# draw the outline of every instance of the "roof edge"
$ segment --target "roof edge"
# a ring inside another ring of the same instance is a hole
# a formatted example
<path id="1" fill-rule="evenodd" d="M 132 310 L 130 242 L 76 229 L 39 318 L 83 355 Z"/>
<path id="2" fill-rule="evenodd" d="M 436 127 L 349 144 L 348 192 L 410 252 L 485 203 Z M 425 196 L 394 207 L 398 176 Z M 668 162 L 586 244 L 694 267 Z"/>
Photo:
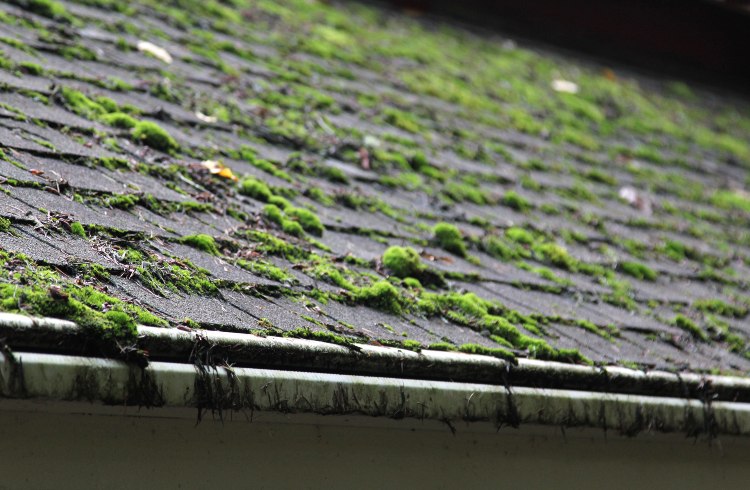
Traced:
<path id="1" fill-rule="evenodd" d="M 389 378 L 485 384 L 516 389 L 522 387 L 689 399 L 709 404 L 718 401 L 750 403 L 750 378 L 634 370 L 615 366 L 595 367 L 519 358 L 517 364 L 489 356 L 462 353 L 424 350 L 417 352 L 399 348 L 362 344 L 340 345 L 312 340 L 214 331 L 138 326 L 137 348 L 148 352 L 151 362 L 167 362 L 208 367 L 216 365 L 361 376 L 373 376 Z M 73 322 L 49 318 L 35 318 L 16 314 L 0 313 L 0 338 L 4 339 L 9 351 L 25 351 L 97 357 L 96 353 L 86 352 L 87 342 L 85 331 Z"/>
<path id="2" fill-rule="evenodd" d="M 244 413 L 251 421 L 256 411 L 329 415 L 368 415 L 383 421 L 391 419 L 411 419 L 441 421 L 453 430 L 456 422 L 485 422 L 496 428 L 529 424 L 601 428 L 632 436 L 642 431 L 715 436 L 720 434 L 750 436 L 750 405 L 730 402 L 703 403 L 697 400 L 519 387 L 510 388 L 494 385 L 303 372 L 221 366 L 203 367 L 177 363 L 153 362 L 145 369 L 118 360 L 21 352 L 12 354 L 0 354 L 0 393 L 3 397 L 55 401 L 89 401 L 95 404 L 157 408 L 182 407 L 197 409 L 198 419 L 211 414 L 222 419 L 232 413 Z M 159 416 L 159 409 L 148 414 Z"/>

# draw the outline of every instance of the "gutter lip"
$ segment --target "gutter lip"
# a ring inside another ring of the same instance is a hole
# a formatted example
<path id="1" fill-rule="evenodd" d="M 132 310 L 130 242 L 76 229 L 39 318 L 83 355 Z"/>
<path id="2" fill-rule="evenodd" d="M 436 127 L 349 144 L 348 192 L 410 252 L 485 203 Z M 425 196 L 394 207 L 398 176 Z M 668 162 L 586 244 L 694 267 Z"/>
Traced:
<path id="1" fill-rule="evenodd" d="M 474 383 L 511 387 L 526 387 L 573 390 L 585 392 L 683 398 L 709 402 L 720 401 L 750 403 L 750 378 L 661 371 L 642 371 L 616 366 L 596 367 L 522 358 L 516 364 L 490 356 L 446 351 L 424 350 L 417 352 L 401 348 L 360 344 L 348 346 L 312 340 L 269 336 L 263 337 L 248 333 L 138 326 L 137 348 L 148 351 L 150 362 L 193 364 L 197 347 L 211 348 L 212 353 L 203 352 L 202 363 L 275 370 L 383 377 L 387 378 Z M 17 314 L 0 313 L 0 337 L 10 349 L 101 358 L 101 354 L 86 351 L 86 334 L 82 328 L 70 321 L 51 318 L 35 318 Z"/>
<path id="2" fill-rule="evenodd" d="M 750 404 L 730 402 L 707 403 L 688 399 L 525 387 L 506 387 L 495 385 L 276 370 L 221 366 L 201 367 L 180 363 L 153 362 L 146 369 L 119 360 L 27 352 L 0 353 L 0 400 L 32 401 L 43 410 L 80 410 L 80 402 L 90 402 L 90 413 L 100 413 L 108 407 L 120 407 L 120 415 L 131 415 L 136 409 L 141 416 L 161 417 L 168 409 L 192 409 L 197 411 L 198 422 L 209 417 L 223 421 L 236 413 L 253 422 L 255 414 L 270 413 L 349 416 L 360 415 L 374 417 L 379 425 L 392 420 L 441 421 L 454 433 L 458 422 L 471 423 L 476 427 L 497 431 L 504 426 L 516 428 L 529 425 L 596 428 L 631 437 L 641 433 L 682 433 L 689 437 L 750 436 Z M 12 402 L 0 408 L 14 408 Z"/>

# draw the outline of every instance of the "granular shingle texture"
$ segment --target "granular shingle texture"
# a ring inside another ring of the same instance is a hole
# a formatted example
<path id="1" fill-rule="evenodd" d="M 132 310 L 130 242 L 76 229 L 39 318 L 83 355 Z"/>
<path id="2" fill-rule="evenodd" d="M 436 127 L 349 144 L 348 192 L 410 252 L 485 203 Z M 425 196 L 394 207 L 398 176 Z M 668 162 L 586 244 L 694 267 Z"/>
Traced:
<path id="1" fill-rule="evenodd" d="M 133 340 L 135 324 L 228 330 L 319 339 L 472 352 L 490 355 L 746 375 L 750 370 L 750 274 L 750 112 L 746 103 L 713 92 L 521 46 L 494 33 L 475 34 L 441 21 L 412 18 L 373 6 L 309 1 L 152 1 L 86 0 L 79 3 L 19 0 L 0 4 L 0 263 L 0 310 L 72 319 L 107 339 Z"/>

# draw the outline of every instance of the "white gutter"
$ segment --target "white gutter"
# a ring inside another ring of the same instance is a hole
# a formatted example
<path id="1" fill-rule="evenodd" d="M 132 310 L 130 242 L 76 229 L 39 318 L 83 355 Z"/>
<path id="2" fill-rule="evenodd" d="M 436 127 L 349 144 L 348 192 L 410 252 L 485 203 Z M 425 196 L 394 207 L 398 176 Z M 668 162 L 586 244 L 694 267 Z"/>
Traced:
<path id="1" fill-rule="evenodd" d="M 646 430 L 671 432 L 750 435 L 750 405 L 745 398 L 750 389 L 750 381 L 746 378 L 638 371 L 616 367 L 598 368 L 520 359 L 517 366 L 488 356 L 432 351 L 413 352 L 401 349 L 367 345 L 350 347 L 308 340 L 211 331 L 187 331 L 165 328 L 139 327 L 141 343 L 161 355 L 144 369 L 121 361 L 100 358 L 32 352 L 68 345 L 83 332 L 72 322 L 0 313 L 0 338 L 6 337 L 9 347 L 0 357 L 0 397 L 52 401 L 89 400 L 97 404 L 156 407 L 188 407 L 204 411 L 272 411 L 326 414 L 361 414 L 394 418 L 410 417 L 448 422 L 483 421 L 497 425 L 542 424 L 597 427 L 631 433 Z M 216 352 L 232 352 L 227 362 L 243 367 L 221 367 L 221 356 L 192 364 L 182 353 L 195 347 L 199 341 Z M 429 373 L 473 374 L 490 381 L 470 383 L 437 378 Z M 578 384 L 574 390 L 516 382 L 520 380 L 544 381 L 552 378 Z M 603 387 L 664 387 L 663 393 L 629 393 Z M 604 379 L 607 386 L 591 389 L 584 388 Z M 686 395 L 668 395 L 681 389 Z M 252 360 L 265 365 L 252 366 Z"/>
<path id="2" fill-rule="evenodd" d="M 585 426 L 618 431 L 630 435 L 643 431 L 750 435 L 750 404 L 717 401 L 709 406 L 695 400 L 518 387 L 510 389 L 492 385 L 242 368 L 212 367 L 202 372 L 187 364 L 153 362 L 144 370 L 120 361 L 84 357 L 29 353 L 15 353 L 13 362 L 5 355 L 0 356 L 0 396 L 11 398 L 17 397 L 59 401 L 89 400 L 93 403 L 123 406 L 137 404 L 164 407 L 190 407 L 220 415 L 232 412 L 280 411 L 286 413 L 349 414 L 442 421 L 451 426 L 460 421 L 489 422 L 497 426 L 531 424 L 558 425 L 566 427 Z"/>

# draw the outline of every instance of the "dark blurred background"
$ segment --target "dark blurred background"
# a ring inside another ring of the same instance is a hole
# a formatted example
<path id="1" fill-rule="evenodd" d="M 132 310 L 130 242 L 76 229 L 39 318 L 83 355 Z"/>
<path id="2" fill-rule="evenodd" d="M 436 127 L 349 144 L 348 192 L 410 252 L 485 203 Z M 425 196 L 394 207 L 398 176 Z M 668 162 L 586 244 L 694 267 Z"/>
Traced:
<path id="1" fill-rule="evenodd" d="M 393 6 L 419 14 L 446 16 L 486 28 L 499 29 L 506 33 L 568 49 L 572 49 L 662 74 L 726 87 L 746 94 L 750 93 L 750 0 L 467 0 L 461 1 L 439 0 L 390 0 Z"/>

